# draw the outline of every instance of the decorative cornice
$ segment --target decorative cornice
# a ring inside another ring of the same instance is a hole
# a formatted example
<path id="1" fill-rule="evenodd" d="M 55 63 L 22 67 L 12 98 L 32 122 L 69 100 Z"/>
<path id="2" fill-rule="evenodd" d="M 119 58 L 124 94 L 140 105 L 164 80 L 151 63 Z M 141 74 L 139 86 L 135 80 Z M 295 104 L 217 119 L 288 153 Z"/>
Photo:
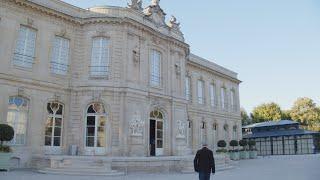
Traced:
<path id="1" fill-rule="evenodd" d="M 9 0 L 9 2 L 12 2 L 20 6 L 26 7 L 41 13 L 43 13 L 47 15 L 67 21 L 76 25 L 83 26 L 83 25 L 99 23 L 123 24 L 127 24 L 140 30 L 141 30 L 145 31 L 162 39 L 170 42 L 170 43 L 182 48 L 189 48 L 189 45 L 184 42 L 169 35 L 160 32 L 151 27 L 145 25 L 135 20 L 131 19 L 127 17 L 89 17 L 85 18 L 75 17 L 53 9 L 51 9 L 48 7 L 42 6 L 32 2 L 24 0 Z M 186 50 L 187 53 L 190 50 Z"/>
<path id="2" fill-rule="evenodd" d="M 229 80 L 238 84 L 242 82 L 243 81 L 239 81 L 241 80 L 235 78 L 219 72 L 207 67 L 203 66 L 200 64 L 194 62 L 188 61 L 187 60 L 187 65 L 192 66 L 198 69 L 204 70 L 205 71 L 210 72 L 218 76 Z"/>

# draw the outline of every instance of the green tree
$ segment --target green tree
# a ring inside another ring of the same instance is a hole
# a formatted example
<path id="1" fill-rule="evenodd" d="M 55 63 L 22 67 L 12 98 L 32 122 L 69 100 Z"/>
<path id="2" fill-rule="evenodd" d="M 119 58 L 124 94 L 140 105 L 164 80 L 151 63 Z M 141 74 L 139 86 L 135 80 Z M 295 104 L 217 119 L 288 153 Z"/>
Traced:
<path id="1" fill-rule="evenodd" d="M 241 111 L 241 115 L 242 125 L 247 125 L 251 123 L 251 120 L 248 115 L 245 109 L 243 108 L 241 108 L 240 113 Z"/>
<path id="2" fill-rule="evenodd" d="M 320 112 L 319 108 L 316 107 L 316 104 L 312 99 L 304 97 L 305 98 L 299 98 L 295 101 L 293 106 L 291 110 L 290 116 L 293 118 L 291 119 L 298 122 L 302 125 L 309 129 L 313 129 L 319 125 L 320 119 Z"/>
<path id="3" fill-rule="evenodd" d="M 251 113 L 252 121 L 256 123 L 260 122 L 276 120 L 280 120 L 281 118 L 282 113 L 281 109 L 279 105 L 273 102 L 271 103 L 265 103 L 254 108 L 252 114 Z"/>
<path id="4" fill-rule="evenodd" d="M 290 116 L 291 111 L 289 110 L 283 110 L 282 112 L 281 119 L 284 120 L 292 120 L 291 115 Z"/>

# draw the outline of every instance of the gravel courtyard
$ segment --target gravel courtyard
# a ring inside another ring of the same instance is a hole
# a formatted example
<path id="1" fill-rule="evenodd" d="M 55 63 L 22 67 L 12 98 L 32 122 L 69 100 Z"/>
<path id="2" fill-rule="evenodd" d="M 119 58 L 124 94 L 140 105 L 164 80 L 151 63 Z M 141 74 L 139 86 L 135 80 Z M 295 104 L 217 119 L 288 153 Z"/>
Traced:
<path id="1" fill-rule="evenodd" d="M 217 172 L 215 176 L 211 179 L 220 180 L 246 180 L 250 179 L 269 180 L 319 180 L 320 176 L 320 154 L 316 155 L 287 156 L 260 157 L 255 160 L 248 160 L 240 161 L 237 167 L 231 170 Z M 4 180 L 72 180 L 141 180 L 197 180 L 197 174 L 134 174 L 124 177 L 101 177 L 75 176 L 49 175 L 41 174 L 30 171 L 13 171 L 9 172 L 0 172 L 0 179 Z"/>

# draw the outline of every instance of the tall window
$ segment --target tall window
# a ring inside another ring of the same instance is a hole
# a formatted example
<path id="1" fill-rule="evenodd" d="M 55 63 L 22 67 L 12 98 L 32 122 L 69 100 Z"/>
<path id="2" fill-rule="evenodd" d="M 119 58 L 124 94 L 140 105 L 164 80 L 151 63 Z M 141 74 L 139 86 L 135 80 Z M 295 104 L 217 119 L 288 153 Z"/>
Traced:
<path id="1" fill-rule="evenodd" d="M 14 137 L 10 144 L 17 145 L 24 145 L 26 141 L 26 134 L 27 124 L 28 118 L 29 104 L 28 100 L 22 97 L 10 97 L 9 100 L 7 118 L 7 123 L 14 128 Z"/>
<path id="2" fill-rule="evenodd" d="M 223 87 L 221 87 L 221 98 L 220 96 L 221 100 L 221 105 L 222 109 L 225 109 L 226 107 L 226 100 L 225 102 L 226 98 L 226 89 Z"/>
<path id="3" fill-rule="evenodd" d="M 153 50 L 152 49 L 151 58 L 151 80 L 150 82 L 152 86 L 160 86 L 161 84 L 161 53 L 159 51 Z"/>
<path id="4" fill-rule="evenodd" d="M 186 76 L 185 83 L 185 95 L 187 100 L 190 101 L 191 99 L 191 78 L 188 76 Z"/>
<path id="5" fill-rule="evenodd" d="M 224 133 L 225 139 L 228 143 L 229 139 L 229 128 L 227 124 L 225 124 L 224 127 Z"/>
<path id="6" fill-rule="evenodd" d="M 197 85 L 198 102 L 200 104 L 204 104 L 204 82 L 202 80 L 198 80 Z"/>
<path id="7" fill-rule="evenodd" d="M 235 92 L 236 91 L 232 90 L 230 92 L 230 105 L 233 111 L 236 111 L 235 98 Z"/>
<path id="8" fill-rule="evenodd" d="M 32 68 L 35 56 L 35 46 L 36 32 L 34 29 L 26 27 L 27 26 L 20 26 L 19 35 L 17 40 L 16 47 L 14 52 L 13 63 L 14 65 L 26 68 Z"/>
<path id="9" fill-rule="evenodd" d="M 63 105 L 57 102 L 51 102 L 47 104 L 47 114 L 48 112 L 47 119 L 45 129 L 45 146 L 61 146 L 62 127 L 63 119 Z"/>
<path id="10" fill-rule="evenodd" d="M 59 74 L 63 75 L 67 74 L 68 69 L 69 55 L 69 40 L 65 38 L 57 36 L 55 36 L 53 43 L 52 57 L 51 62 L 51 72 L 55 74 Z"/>
<path id="11" fill-rule="evenodd" d="M 87 110 L 86 129 L 86 147 L 105 147 L 106 145 L 106 117 L 105 110 L 103 105 L 99 103 L 92 103 Z"/>
<path id="12" fill-rule="evenodd" d="M 200 127 L 200 143 L 203 143 L 201 144 L 206 143 L 207 143 L 206 140 L 207 142 L 207 137 L 206 126 L 206 122 L 201 122 Z"/>
<path id="13" fill-rule="evenodd" d="M 237 140 L 237 126 L 235 126 L 237 125 L 233 126 L 233 139 L 236 140 Z"/>
<path id="14" fill-rule="evenodd" d="M 110 60 L 109 53 L 109 41 L 107 38 L 103 37 L 97 37 L 93 38 L 92 52 L 91 61 L 90 72 L 91 76 L 107 76 L 109 71 L 109 58 Z"/>
<path id="15" fill-rule="evenodd" d="M 219 124 L 215 123 L 213 125 L 213 148 L 215 149 L 217 143 L 218 135 L 218 125 Z"/>
<path id="16" fill-rule="evenodd" d="M 210 96 L 210 104 L 213 108 L 215 105 L 215 96 L 216 92 L 215 91 L 215 86 L 212 82 L 212 85 L 211 83 L 209 88 Z"/>

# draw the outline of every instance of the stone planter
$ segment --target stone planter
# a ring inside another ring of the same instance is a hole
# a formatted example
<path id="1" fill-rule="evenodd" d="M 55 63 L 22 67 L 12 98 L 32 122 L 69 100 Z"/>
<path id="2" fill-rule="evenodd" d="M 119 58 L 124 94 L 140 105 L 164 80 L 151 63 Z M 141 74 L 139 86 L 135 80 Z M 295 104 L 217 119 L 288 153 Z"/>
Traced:
<path id="1" fill-rule="evenodd" d="M 249 155 L 250 159 L 256 159 L 257 157 L 257 151 L 249 151 Z"/>
<path id="2" fill-rule="evenodd" d="M 247 151 L 240 151 L 240 159 L 249 159 L 249 152 Z"/>
<path id="3" fill-rule="evenodd" d="M 1 170 L 5 170 L 9 171 L 10 169 L 10 161 L 12 154 L 13 153 L 8 153 L 0 152 L 0 168 Z"/>
<path id="4" fill-rule="evenodd" d="M 239 152 L 229 152 L 230 159 L 233 160 L 239 160 L 240 159 L 240 155 Z"/>

